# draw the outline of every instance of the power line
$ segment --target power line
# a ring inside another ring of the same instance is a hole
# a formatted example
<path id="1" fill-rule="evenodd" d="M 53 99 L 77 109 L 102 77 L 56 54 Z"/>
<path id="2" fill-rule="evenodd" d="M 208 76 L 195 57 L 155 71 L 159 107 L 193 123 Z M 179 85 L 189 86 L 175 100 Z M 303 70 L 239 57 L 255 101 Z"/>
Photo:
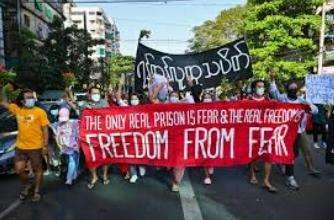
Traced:
<path id="1" fill-rule="evenodd" d="M 165 4 L 169 2 L 178 2 L 183 1 L 181 2 L 188 1 L 192 1 L 190 0 L 89 0 L 85 1 L 81 0 L 76 0 L 78 1 L 73 1 L 73 3 L 78 3 L 82 4 L 87 3 L 104 3 L 108 4 L 127 3 L 165 3 Z M 59 0 L 44 0 L 46 1 L 40 0 L 30 0 L 25 3 L 55 3 L 62 4 L 71 3 L 69 2 L 59 2 Z"/>
<path id="2" fill-rule="evenodd" d="M 237 4 L 233 3 L 190 3 L 194 1 L 192 0 L 141 0 L 134 1 L 128 0 L 116 0 L 112 1 L 104 0 L 87 0 L 89 1 L 77 0 L 79 1 L 75 1 L 72 3 L 81 4 L 92 4 L 96 3 L 101 4 L 126 4 L 137 5 L 164 6 L 173 6 L 171 7 L 179 6 L 202 6 L 200 7 L 207 6 L 215 6 L 213 7 L 222 6 L 234 6 Z M 45 1 L 39 0 L 35 1 L 34 0 L 25 3 L 50 3 L 67 4 L 65 3 L 59 2 L 54 0 L 52 1 Z M 189 2 L 188 4 L 186 3 L 177 3 L 180 2 Z"/>
<path id="3" fill-rule="evenodd" d="M 167 22 L 152 22 L 152 20 L 136 19 L 132 19 L 116 17 L 112 17 L 115 18 L 117 20 L 121 20 L 133 22 L 141 22 L 139 23 L 147 22 L 151 24 L 164 25 L 169 26 L 173 26 L 188 27 L 192 28 L 193 26 L 194 25 L 186 24 L 177 23 Z"/>
<path id="4" fill-rule="evenodd" d="M 176 39 L 148 39 L 146 40 L 141 41 L 144 42 L 175 42 L 182 43 L 186 43 L 190 42 L 188 40 Z M 133 42 L 131 41 L 138 42 L 138 39 L 120 39 L 120 41 L 129 42 Z"/>

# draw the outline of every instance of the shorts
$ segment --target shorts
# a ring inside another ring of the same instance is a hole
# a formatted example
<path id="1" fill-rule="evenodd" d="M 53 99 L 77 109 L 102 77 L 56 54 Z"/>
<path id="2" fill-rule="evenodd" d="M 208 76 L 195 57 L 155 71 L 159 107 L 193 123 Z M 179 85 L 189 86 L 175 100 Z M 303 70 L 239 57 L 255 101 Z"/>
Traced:
<path id="1" fill-rule="evenodd" d="M 304 132 L 305 133 L 301 133 L 300 136 L 298 143 L 299 147 L 301 150 L 304 156 L 305 155 L 311 155 L 310 144 L 310 142 L 308 138 L 306 133 Z"/>
<path id="2" fill-rule="evenodd" d="M 35 171 L 38 170 L 42 170 L 43 168 L 43 162 L 42 149 L 32 150 L 28 150 L 16 149 L 15 154 L 15 163 L 18 162 L 22 162 L 22 161 L 26 162 L 30 161 L 32 169 Z"/>

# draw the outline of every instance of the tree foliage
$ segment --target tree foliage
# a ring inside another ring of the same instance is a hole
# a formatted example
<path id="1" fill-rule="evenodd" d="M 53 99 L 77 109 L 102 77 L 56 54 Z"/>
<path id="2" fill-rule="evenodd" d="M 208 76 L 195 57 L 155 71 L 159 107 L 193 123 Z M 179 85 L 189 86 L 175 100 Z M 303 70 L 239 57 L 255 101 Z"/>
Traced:
<path id="1" fill-rule="evenodd" d="M 18 57 L 17 61 L 13 67 L 13 68 L 16 73 L 16 78 L 15 80 L 20 86 L 35 89 L 33 90 L 39 91 L 43 90 L 44 85 L 42 84 L 43 80 L 42 67 L 43 69 L 43 59 L 40 52 L 39 47 L 40 46 L 36 37 L 33 33 L 28 30 L 23 29 L 18 33 L 13 34 L 13 43 L 17 51 Z"/>
<path id="2" fill-rule="evenodd" d="M 62 83 L 57 87 L 63 87 L 66 83 L 63 78 L 64 74 L 70 72 L 74 74 L 79 85 L 89 82 L 89 77 L 91 73 L 91 69 L 94 63 L 90 56 L 93 52 L 92 47 L 103 42 L 101 41 L 92 39 L 89 33 L 84 30 L 76 28 L 75 26 L 64 28 L 60 19 L 55 19 L 51 27 L 52 31 L 44 43 L 41 51 L 46 60 L 46 66 L 45 70 L 48 70 L 45 75 L 46 83 L 52 81 Z"/>
<path id="3" fill-rule="evenodd" d="M 135 61 L 134 57 L 130 56 L 126 56 L 119 54 L 115 54 L 117 55 L 113 55 L 110 60 L 108 66 L 108 79 L 109 85 L 110 85 L 114 86 L 118 84 L 121 77 L 121 74 L 124 74 L 129 73 L 134 71 L 134 65 Z"/>
<path id="4" fill-rule="evenodd" d="M 320 27 L 321 17 L 315 14 L 317 8 L 322 4 L 323 0 L 249 0 L 247 13 L 244 23 L 244 29 L 251 55 L 253 59 L 253 67 L 256 77 L 261 78 L 267 78 L 270 71 L 274 70 L 283 81 L 291 78 L 301 78 L 305 76 L 309 68 L 315 65 L 315 60 L 317 52 L 317 45 Z"/>
<path id="5" fill-rule="evenodd" d="M 276 72 L 281 80 L 286 80 L 292 78 L 301 78 L 305 76 L 310 68 L 316 64 L 317 46 L 321 21 L 321 17 L 316 14 L 316 10 L 323 2 L 323 0 L 249 0 L 246 6 L 240 6 L 230 9 L 224 10 L 213 21 L 207 21 L 200 26 L 194 27 L 194 38 L 190 40 L 192 50 L 197 52 L 217 47 L 229 41 L 235 40 L 237 37 L 245 36 L 252 57 L 254 74 L 256 78 L 268 78 L 268 73 L 272 70 Z"/>
<path id="6" fill-rule="evenodd" d="M 237 7 L 221 11 L 219 15 L 213 20 L 206 21 L 201 25 L 193 28 L 194 36 L 190 41 L 191 46 L 190 46 L 192 50 L 198 52 L 214 48 L 222 45 L 230 41 L 236 40 L 238 38 L 242 36 L 243 30 L 243 23 L 245 18 L 246 6 L 237 6 Z"/>
<path id="7" fill-rule="evenodd" d="M 66 79 L 64 79 L 64 74 L 69 72 L 73 73 L 78 84 L 88 83 L 93 64 L 93 60 L 89 57 L 93 52 L 91 48 L 96 45 L 101 43 L 101 41 L 95 40 L 84 30 L 77 29 L 75 26 L 64 28 L 62 22 L 63 21 L 56 17 L 50 27 L 51 31 L 46 40 L 42 42 L 38 41 L 34 34 L 27 30 L 23 30 L 15 36 L 15 47 L 17 48 L 18 58 L 18 62 L 14 67 L 17 74 L 16 80 L 20 85 L 31 88 L 40 92 L 47 89 L 64 89 L 66 85 Z"/>

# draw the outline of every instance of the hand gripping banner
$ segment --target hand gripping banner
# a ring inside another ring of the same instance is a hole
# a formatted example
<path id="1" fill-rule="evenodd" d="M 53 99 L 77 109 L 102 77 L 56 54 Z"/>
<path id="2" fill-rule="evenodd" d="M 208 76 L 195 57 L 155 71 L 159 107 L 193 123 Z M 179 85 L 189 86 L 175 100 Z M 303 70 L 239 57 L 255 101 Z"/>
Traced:
<path id="1" fill-rule="evenodd" d="M 296 140 L 298 126 L 308 107 L 304 105 L 283 103 L 272 101 L 239 101 L 237 102 L 221 102 L 194 104 L 167 104 L 145 105 L 129 107 L 116 107 L 100 109 L 87 109 L 83 111 L 80 123 L 80 137 L 81 147 L 85 155 L 86 163 L 89 168 L 107 164 L 119 163 L 174 167 L 223 167 L 247 164 L 253 160 L 262 159 L 273 163 L 292 164 L 294 159 L 293 147 Z"/>

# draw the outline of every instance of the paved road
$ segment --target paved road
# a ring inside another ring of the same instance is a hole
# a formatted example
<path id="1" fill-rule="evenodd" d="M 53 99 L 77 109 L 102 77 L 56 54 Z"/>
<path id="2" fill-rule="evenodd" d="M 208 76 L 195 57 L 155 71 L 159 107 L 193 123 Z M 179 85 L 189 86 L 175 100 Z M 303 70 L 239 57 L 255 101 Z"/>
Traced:
<path id="1" fill-rule="evenodd" d="M 47 176 L 44 189 L 45 195 L 42 201 L 37 204 L 27 201 L 20 204 L 14 203 L 17 197 L 18 181 L 17 176 L 0 177 L 0 214 L 10 206 L 14 209 L 3 219 L 18 219 L 22 220 L 29 219 L 60 219 L 64 220 L 81 219 L 122 219 L 126 220 L 137 219 L 155 219 L 164 220 L 203 219 L 207 220 L 226 219 L 268 219 L 272 220 L 279 219 L 291 220 L 300 219 L 306 220 L 311 219 L 334 220 L 334 166 L 324 165 L 324 149 L 313 150 L 313 152 L 317 165 L 322 172 L 322 178 L 315 178 L 308 175 L 301 157 L 297 163 L 296 176 L 302 187 L 298 192 L 291 192 L 284 187 L 284 179 L 277 168 L 273 168 L 273 183 L 280 189 L 279 193 L 274 195 L 266 192 L 259 186 L 252 186 L 247 182 L 246 168 L 220 169 L 216 171 L 213 185 L 207 186 L 202 185 L 203 171 L 199 169 L 189 169 L 187 173 L 189 177 L 184 186 L 181 193 L 173 193 L 168 190 L 168 175 L 163 171 L 149 170 L 148 176 L 139 180 L 137 184 L 132 185 L 124 181 L 117 173 L 116 169 L 112 171 L 111 180 L 111 185 L 107 186 L 100 184 L 91 192 L 86 187 L 86 177 L 82 177 L 76 185 L 71 188 L 65 187 L 62 182 L 53 176 Z"/>

